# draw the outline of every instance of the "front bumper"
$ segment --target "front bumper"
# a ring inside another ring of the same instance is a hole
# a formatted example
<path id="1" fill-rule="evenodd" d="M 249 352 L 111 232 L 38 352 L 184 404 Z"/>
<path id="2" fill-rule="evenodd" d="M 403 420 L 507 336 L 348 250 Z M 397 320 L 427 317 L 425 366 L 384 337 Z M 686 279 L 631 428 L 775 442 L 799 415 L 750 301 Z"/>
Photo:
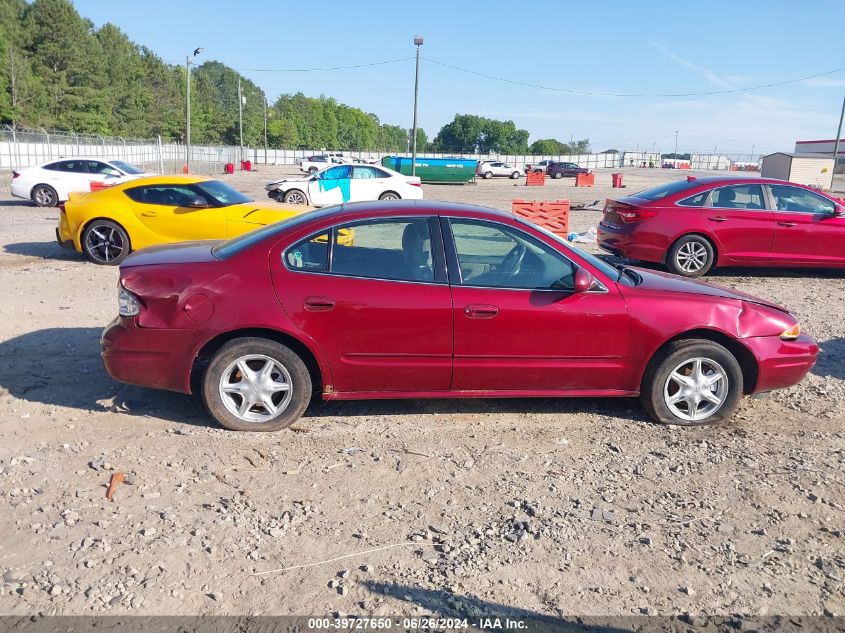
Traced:
<path id="1" fill-rule="evenodd" d="M 191 393 L 190 376 L 193 359 L 190 353 L 191 346 L 185 335 L 191 335 L 186 330 L 142 328 L 137 325 L 133 317 L 118 317 L 108 325 L 101 335 L 101 354 L 105 368 L 111 377 L 118 381 L 144 387 L 168 390 L 184 393 Z"/>
<path id="2" fill-rule="evenodd" d="M 758 361 L 758 374 L 756 383 L 750 393 L 759 393 L 792 386 L 800 382 L 815 364 L 819 350 L 818 344 L 813 338 L 807 335 L 800 335 L 798 339 L 791 341 L 785 341 L 776 336 L 754 337 L 742 339 Z"/>

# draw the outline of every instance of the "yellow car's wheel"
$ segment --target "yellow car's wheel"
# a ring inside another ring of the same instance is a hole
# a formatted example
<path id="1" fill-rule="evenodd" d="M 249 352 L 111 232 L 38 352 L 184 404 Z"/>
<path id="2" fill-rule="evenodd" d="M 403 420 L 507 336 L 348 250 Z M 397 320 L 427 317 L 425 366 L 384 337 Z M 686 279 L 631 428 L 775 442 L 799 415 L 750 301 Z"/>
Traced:
<path id="1" fill-rule="evenodd" d="M 131 251 L 131 244 L 127 233 L 121 226 L 114 222 L 102 219 L 92 221 L 84 230 L 81 239 L 83 252 L 90 261 L 102 265 L 118 265 Z"/>

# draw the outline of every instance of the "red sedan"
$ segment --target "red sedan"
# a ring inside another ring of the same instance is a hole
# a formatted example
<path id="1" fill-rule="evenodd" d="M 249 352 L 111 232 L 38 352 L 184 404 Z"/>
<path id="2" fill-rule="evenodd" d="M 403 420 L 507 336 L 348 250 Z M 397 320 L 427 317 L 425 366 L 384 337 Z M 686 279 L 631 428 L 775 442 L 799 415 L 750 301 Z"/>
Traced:
<path id="1" fill-rule="evenodd" d="M 715 266 L 845 267 L 845 211 L 840 200 L 801 185 L 771 179 L 701 178 L 673 182 L 607 203 L 597 233 L 598 244 L 604 249 L 625 258 L 663 264 L 673 273 L 691 277 L 701 276 Z"/>
<path id="2" fill-rule="evenodd" d="M 573 248 L 549 232 L 511 215 L 481 207 L 431 202 L 395 201 L 350 204 L 301 215 L 224 242 L 196 242 L 147 248 L 129 256 L 120 267 L 119 316 L 102 335 L 102 356 L 112 378 L 133 384 L 188 393 L 198 384 L 209 412 L 225 427 L 236 430 L 279 430 L 299 419 L 315 392 L 327 399 L 573 396 L 638 396 L 655 421 L 685 425 L 716 422 L 729 418 L 743 395 L 797 384 L 815 363 L 818 347 L 785 309 L 745 294 L 652 271 L 615 267 Z"/>

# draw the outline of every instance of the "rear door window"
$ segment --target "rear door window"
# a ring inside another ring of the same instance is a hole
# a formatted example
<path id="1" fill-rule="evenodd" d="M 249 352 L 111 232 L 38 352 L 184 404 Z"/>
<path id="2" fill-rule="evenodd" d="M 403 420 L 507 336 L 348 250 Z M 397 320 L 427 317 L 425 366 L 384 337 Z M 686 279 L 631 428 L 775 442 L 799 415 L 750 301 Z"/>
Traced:
<path id="1" fill-rule="evenodd" d="M 434 282 L 434 266 L 432 256 L 430 224 L 427 217 L 409 219 L 387 219 L 371 220 L 335 228 L 330 267 L 330 272 L 342 275 L 388 280 Z"/>
<path id="2" fill-rule="evenodd" d="M 747 185 L 734 185 L 713 189 L 710 206 L 715 208 L 757 210 L 761 210 L 767 208 L 764 200 L 762 186 L 758 184 L 751 184 Z"/>

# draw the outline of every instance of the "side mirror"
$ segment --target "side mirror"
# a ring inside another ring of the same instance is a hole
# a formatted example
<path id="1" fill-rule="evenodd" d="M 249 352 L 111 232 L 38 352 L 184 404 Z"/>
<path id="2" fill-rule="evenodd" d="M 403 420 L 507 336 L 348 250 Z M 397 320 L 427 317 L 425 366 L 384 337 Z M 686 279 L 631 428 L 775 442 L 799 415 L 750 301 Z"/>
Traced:
<path id="1" fill-rule="evenodd" d="M 580 268 L 575 272 L 574 281 L 574 292 L 577 293 L 585 292 L 589 291 L 593 284 L 594 278 L 592 274 L 586 268 Z"/>
<path id="2" fill-rule="evenodd" d="M 188 208 L 204 208 L 208 207 L 208 202 L 204 197 L 200 196 L 196 196 L 190 200 L 187 205 Z"/>

